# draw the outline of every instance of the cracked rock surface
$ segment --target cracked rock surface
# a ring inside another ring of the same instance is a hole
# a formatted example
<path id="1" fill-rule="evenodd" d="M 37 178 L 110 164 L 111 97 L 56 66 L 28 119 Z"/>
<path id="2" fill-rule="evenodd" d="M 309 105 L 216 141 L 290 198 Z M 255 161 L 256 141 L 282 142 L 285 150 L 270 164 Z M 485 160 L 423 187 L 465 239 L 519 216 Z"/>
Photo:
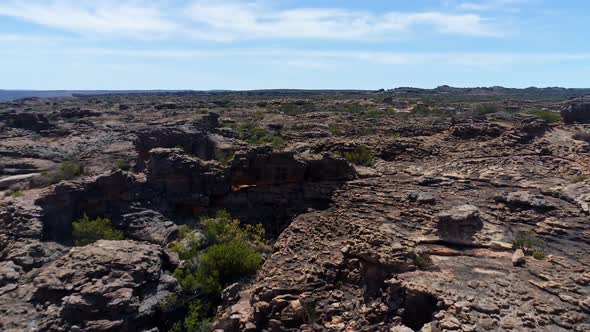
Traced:
<path id="1" fill-rule="evenodd" d="M 101 96 L 63 99 L 33 99 L 0 104 L 0 181 L 5 180 L 0 197 L 0 331 L 164 331 L 162 305 L 181 290 L 171 271 L 182 262 L 169 249 L 178 238 L 178 225 L 198 226 L 198 218 L 224 208 L 245 223 L 261 223 L 275 242 L 256 278 L 227 286 L 213 326 L 225 331 L 590 331 L 590 144 L 586 140 L 588 108 L 582 100 L 547 101 L 540 97 L 491 90 L 445 90 L 299 93 L 285 91 L 215 94 Z M 71 233 L 72 222 L 85 214 L 111 219 L 113 226 L 125 233 L 125 241 L 101 241 L 76 248 Z M 73 156 L 84 168 L 83 176 L 49 185 L 38 182 L 44 172 L 53 172 Z M 284 139 L 284 146 L 273 148 L 242 136 L 246 124 Z M 539 118 L 513 111 L 525 107 L 563 110 L 565 123 L 548 123 Z M 485 115 L 475 114 L 474 97 L 498 93 L 500 112 Z M 512 246 L 519 233 L 533 237 L 543 253 Z M 425 96 L 446 96 L 452 93 L 457 101 L 448 101 L 435 109 L 418 99 Z M 370 151 L 370 160 L 359 166 L 342 157 L 357 153 L 361 145 Z M 125 169 L 114 169 L 121 159 L 129 163 Z"/>

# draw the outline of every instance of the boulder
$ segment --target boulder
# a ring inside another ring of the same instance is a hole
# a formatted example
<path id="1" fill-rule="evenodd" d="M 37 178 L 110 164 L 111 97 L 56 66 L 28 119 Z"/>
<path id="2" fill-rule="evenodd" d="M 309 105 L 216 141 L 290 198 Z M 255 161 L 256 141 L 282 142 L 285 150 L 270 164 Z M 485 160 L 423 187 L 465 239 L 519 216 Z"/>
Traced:
<path id="1" fill-rule="evenodd" d="M 524 265 L 526 261 L 525 259 L 525 255 L 522 249 L 518 249 L 513 253 L 512 260 L 512 265 L 515 266 L 520 266 Z"/>
<path id="2" fill-rule="evenodd" d="M 30 112 L 24 112 L 20 113 L 9 113 L 0 115 L 0 121 L 5 122 L 8 126 L 16 128 L 24 129 L 33 131 L 38 132 L 55 128 L 55 126 L 49 122 L 46 116 L 40 113 Z"/>
<path id="3" fill-rule="evenodd" d="M 221 296 L 223 305 L 226 306 L 232 305 L 236 303 L 239 299 L 239 295 L 241 287 L 242 286 L 238 283 L 234 283 L 223 290 Z"/>
<path id="4" fill-rule="evenodd" d="M 442 212 L 438 214 L 438 218 L 439 222 L 446 223 L 469 223 L 476 220 L 479 220 L 480 212 L 478 208 L 472 205 L 468 204 L 464 204 Z"/>
<path id="5" fill-rule="evenodd" d="M 570 124 L 573 123 L 590 123 L 590 102 L 579 101 L 567 106 L 561 110 L 561 115 L 563 119 L 564 123 Z"/>
<path id="6" fill-rule="evenodd" d="M 147 209 L 142 211 L 125 214 L 119 219 L 114 222 L 114 225 L 123 230 L 127 236 L 133 239 L 150 242 L 161 245 L 165 245 L 171 242 L 177 237 L 178 233 L 176 225 L 171 221 L 158 212 Z"/>
<path id="7" fill-rule="evenodd" d="M 60 117 L 65 118 L 75 118 L 94 117 L 101 116 L 102 112 L 90 109 L 70 108 L 63 108 L 65 109 L 61 109 L 59 113 Z"/>
<path id="8" fill-rule="evenodd" d="M 464 204 L 442 212 L 436 216 L 438 236 L 446 242 L 452 244 L 465 245 L 469 245 L 473 243 L 475 234 L 479 232 L 483 228 L 483 224 L 480 218 L 480 209 L 470 204 Z"/>
<path id="9" fill-rule="evenodd" d="M 502 202 L 510 206 L 515 207 L 531 208 L 540 209 L 553 209 L 554 205 L 549 202 L 547 202 L 544 196 L 539 194 L 533 194 L 528 191 L 515 191 L 517 192 L 504 193 L 496 197 L 496 201 Z"/>
<path id="10" fill-rule="evenodd" d="M 137 330 L 156 312 L 157 305 L 170 295 L 180 290 L 174 278 L 162 273 L 162 254 L 159 246 L 132 241 L 113 241 L 101 240 L 86 246 L 73 248 L 65 255 L 47 266 L 32 282 L 36 288 L 32 299 L 41 303 L 50 303 L 60 309 L 44 313 L 47 318 L 54 318 L 56 323 L 67 327 L 75 324 L 87 330 L 101 331 L 120 330 Z"/>

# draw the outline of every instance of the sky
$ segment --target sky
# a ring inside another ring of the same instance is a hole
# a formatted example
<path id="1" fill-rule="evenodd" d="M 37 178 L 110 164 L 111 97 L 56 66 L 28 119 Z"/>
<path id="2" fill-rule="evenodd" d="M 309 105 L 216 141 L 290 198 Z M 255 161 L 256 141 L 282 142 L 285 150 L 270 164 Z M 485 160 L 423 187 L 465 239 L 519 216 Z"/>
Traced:
<path id="1" fill-rule="evenodd" d="M 491 86 L 521 87 L 537 86 L 590 87 L 590 44 L 587 39 L 590 19 L 590 1 L 584 0 L 333 0 L 317 1 L 271 0 L 149 0 L 0 0 L 0 89 L 186 89 L 201 90 L 224 89 L 241 90 L 287 88 L 318 89 L 388 89 L 403 86 L 431 88 L 441 85 L 464 87 Z"/>

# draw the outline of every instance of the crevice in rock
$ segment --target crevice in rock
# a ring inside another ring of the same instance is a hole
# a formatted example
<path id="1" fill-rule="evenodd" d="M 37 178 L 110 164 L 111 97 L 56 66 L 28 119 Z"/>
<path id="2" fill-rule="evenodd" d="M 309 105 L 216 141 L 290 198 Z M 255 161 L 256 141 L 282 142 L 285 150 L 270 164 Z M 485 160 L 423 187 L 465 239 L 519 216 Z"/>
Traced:
<path id="1" fill-rule="evenodd" d="M 177 224 L 197 221 L 199 216 L 214 214 L 218 210 L 225 209 L 234 217 L 245 223 L 262 224 L 270 236 L 277 237 L 296 216 L 310 209 L 321 210 L 330 207 L 332 193 L 355 176 L 354 168 L 343 160 L 324 156 L 300 160 L 291 152 L 275 152 L 266 148 L 253 149 L 237 155 L 229 165 L 224 166 L 214 162 L 207 162 L 186 154 L 178 149 L 156 149 L 151 150 L 146 175 L 117 171 L 86 179 L 59 184 L 35 203 L 43 209 L 42 218 L 44 229 L 43 240 L 72 245 L 71 224 L 86 213 L 91 218 L 101 217 L 111 219 L 116 226 L 124 229 L 126 225 L 124 214 L 152 210 Z"/>
<path id="2" fill-rule="evenodd" d="M 438 299 L 432 295 L 427 293 L 414 290 L 406 290 L 405 297 L 402 307 L 402 323 L 415 331 L 419 331 L 424 325 L 432 321 L 435 313 L 440 309 L 437 306 Z"/>

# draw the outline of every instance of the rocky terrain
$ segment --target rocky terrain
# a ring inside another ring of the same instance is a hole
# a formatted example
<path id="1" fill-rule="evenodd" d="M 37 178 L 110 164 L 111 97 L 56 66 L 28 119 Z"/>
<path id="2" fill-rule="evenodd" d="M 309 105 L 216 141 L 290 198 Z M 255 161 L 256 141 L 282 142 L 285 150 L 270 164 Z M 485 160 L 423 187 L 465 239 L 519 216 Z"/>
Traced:
<path id="1" fill-rule="evenodd" d="M 220 304 L 211 318 L 210 330 L 238 331 L 590 331 L 590 98 L 587 90 L 482 88 L 464 89 L 441 87 L 431 90 L 405 88 L 375 91 L 275 91 L 109 95 L 48 99 L 32 98 L 0 103 L 0 331 L 168 331 L 188 310 L 183 303 L 169 305 L 170 299 L 184 296 L 174 270 L 187 264 L 174 249 L 186 224 L 198 234 L 204 231 L 199 218 L 223 209 L 246 225 L 262 224 L 271 247 L 256 275 L 225 286 Z M 123 240 L 102 239 L 83 246 L 76 242 L 71 225 L 84 216 L 110 219 L 114 228 L 124 234 Z"/>

